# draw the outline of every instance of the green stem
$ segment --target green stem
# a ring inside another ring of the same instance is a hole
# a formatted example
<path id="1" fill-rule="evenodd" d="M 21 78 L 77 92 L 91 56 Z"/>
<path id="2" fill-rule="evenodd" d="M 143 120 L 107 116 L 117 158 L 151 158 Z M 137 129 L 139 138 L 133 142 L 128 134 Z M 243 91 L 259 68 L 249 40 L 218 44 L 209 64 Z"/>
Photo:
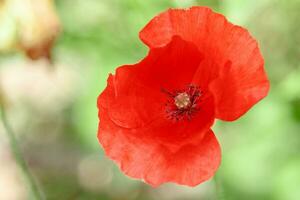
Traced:
<path id="1" fill-rule="evenodd" d="M 219 174 L 215 174 L 214 179 L 213 177 L 213 181 L 215 186 L 215 191 L 217 200 L 225 200 L 225 196 L 223 186 L 222 188 L 222 184 L 220 180 Z"/>
<path id="2" fill-rule="evenodd" d="M 31 191 L 33 198 L 37 200 L 41 200 L 45 199 L 39 189 L 30 171 L 24 158 L 22 154 L 17 140 L 13 130 L 9 123 L 8 122 L 4 107 L 0 102 L 1 112 L 1 118 L 9 140 L 11 149 L 17 163 L 21 169 L 23 174 L 27 181 Z"/>

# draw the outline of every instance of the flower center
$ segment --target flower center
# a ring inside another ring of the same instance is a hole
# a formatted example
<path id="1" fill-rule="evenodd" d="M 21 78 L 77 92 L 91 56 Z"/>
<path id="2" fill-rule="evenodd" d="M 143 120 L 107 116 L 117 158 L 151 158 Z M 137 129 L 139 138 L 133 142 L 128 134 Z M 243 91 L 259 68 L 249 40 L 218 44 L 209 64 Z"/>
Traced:
<path id="1" fill-rule="evenodd" d="M 187 108 L 190 104 L 191 103 L 189 95 L 185 92 L 181 93 L 180 93 L 173 99 L 175 100 L 175 104 L 179 110 L 180 109 Z"/>
<path id="2" fill-rule="evenodd" d="M 201 100 L 202 94 L 198 86 L 190 85 L 184 89 L 171 92 L 168 91 L 164 89 L 161 91 L 165 93 L 169 96 L 167 103 L 165 104 L 166 108 L 166 110 L 167 118 L 172 120 L 177 121 L 185 119 L 190 120 L 200 109 L 199 104 Z"/>

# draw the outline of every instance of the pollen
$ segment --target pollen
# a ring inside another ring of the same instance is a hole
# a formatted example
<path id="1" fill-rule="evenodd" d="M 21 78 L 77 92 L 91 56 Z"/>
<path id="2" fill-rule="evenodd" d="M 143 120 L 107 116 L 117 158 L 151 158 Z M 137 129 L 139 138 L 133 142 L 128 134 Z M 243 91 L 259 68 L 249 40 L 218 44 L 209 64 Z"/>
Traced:
<path id="1" fill-rule="evenodd" d="M 176 105 L 178 109 L 184 109 L 188 107 L 191 103 L 190 96 L 185 92 L 181 93 L 180 93 L 174 98 L 175 102 L 175 106 Z"/>

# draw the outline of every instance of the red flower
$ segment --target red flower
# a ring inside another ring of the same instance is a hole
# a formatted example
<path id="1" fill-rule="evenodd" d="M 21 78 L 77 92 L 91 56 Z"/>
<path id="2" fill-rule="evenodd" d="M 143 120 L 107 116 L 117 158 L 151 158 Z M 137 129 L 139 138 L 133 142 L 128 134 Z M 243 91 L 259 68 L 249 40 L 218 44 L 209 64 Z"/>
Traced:
<path id="1" fill-rule="evenodd" d="M 186 10 L 178 9 L 171 9 L 154 18 L 140 33 L 140 37 L 150 48 L 149 54 L 138 64 L 119 67 L 114 75 L 109 75 L 107 87 L 98 98 L 99 117 L 100 119 L 98 137 L 107 155 L 117 163 L 123 172 L 132 177 L 141 179 L 154 186 L 167 182 L 174 182 L 185 185 L 194 186 L 212 177 L 220 164 L 221 154 L 219 144 L 210 128 L 213 124 L 215 118 L 229 121 L 237 119 L 251 108 L 254 104 L 267 95 L 269 88 L 269 83 L 263 68 L 264 62 L 256 42 L 245 29 L 230 23 L 221 15 L 213 12 L 208 8 L 200 7 L 194 7 Z"/>

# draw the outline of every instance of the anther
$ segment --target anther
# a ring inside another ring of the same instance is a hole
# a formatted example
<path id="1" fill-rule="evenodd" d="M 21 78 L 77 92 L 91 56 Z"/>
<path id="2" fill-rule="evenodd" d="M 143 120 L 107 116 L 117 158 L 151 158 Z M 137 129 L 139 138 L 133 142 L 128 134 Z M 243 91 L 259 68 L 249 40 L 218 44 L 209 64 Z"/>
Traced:
<path id="1" fill-rule="evenodd" d="M 172 119 L 170 120 L 178 121 L 184 119 L 190 121 L 195 114 L 200 110 L 199 105 L 201 101 L 203 94 L 199 87 L 191 85 L 190 85 L 185 88 L 186 89 L 170 91 L 163 89 L 162 90 L 163 93 L 167 94 L 168 98 L 168 99 L 165 105 L 166 106 L 166 110 L 167 118 Z"/>

